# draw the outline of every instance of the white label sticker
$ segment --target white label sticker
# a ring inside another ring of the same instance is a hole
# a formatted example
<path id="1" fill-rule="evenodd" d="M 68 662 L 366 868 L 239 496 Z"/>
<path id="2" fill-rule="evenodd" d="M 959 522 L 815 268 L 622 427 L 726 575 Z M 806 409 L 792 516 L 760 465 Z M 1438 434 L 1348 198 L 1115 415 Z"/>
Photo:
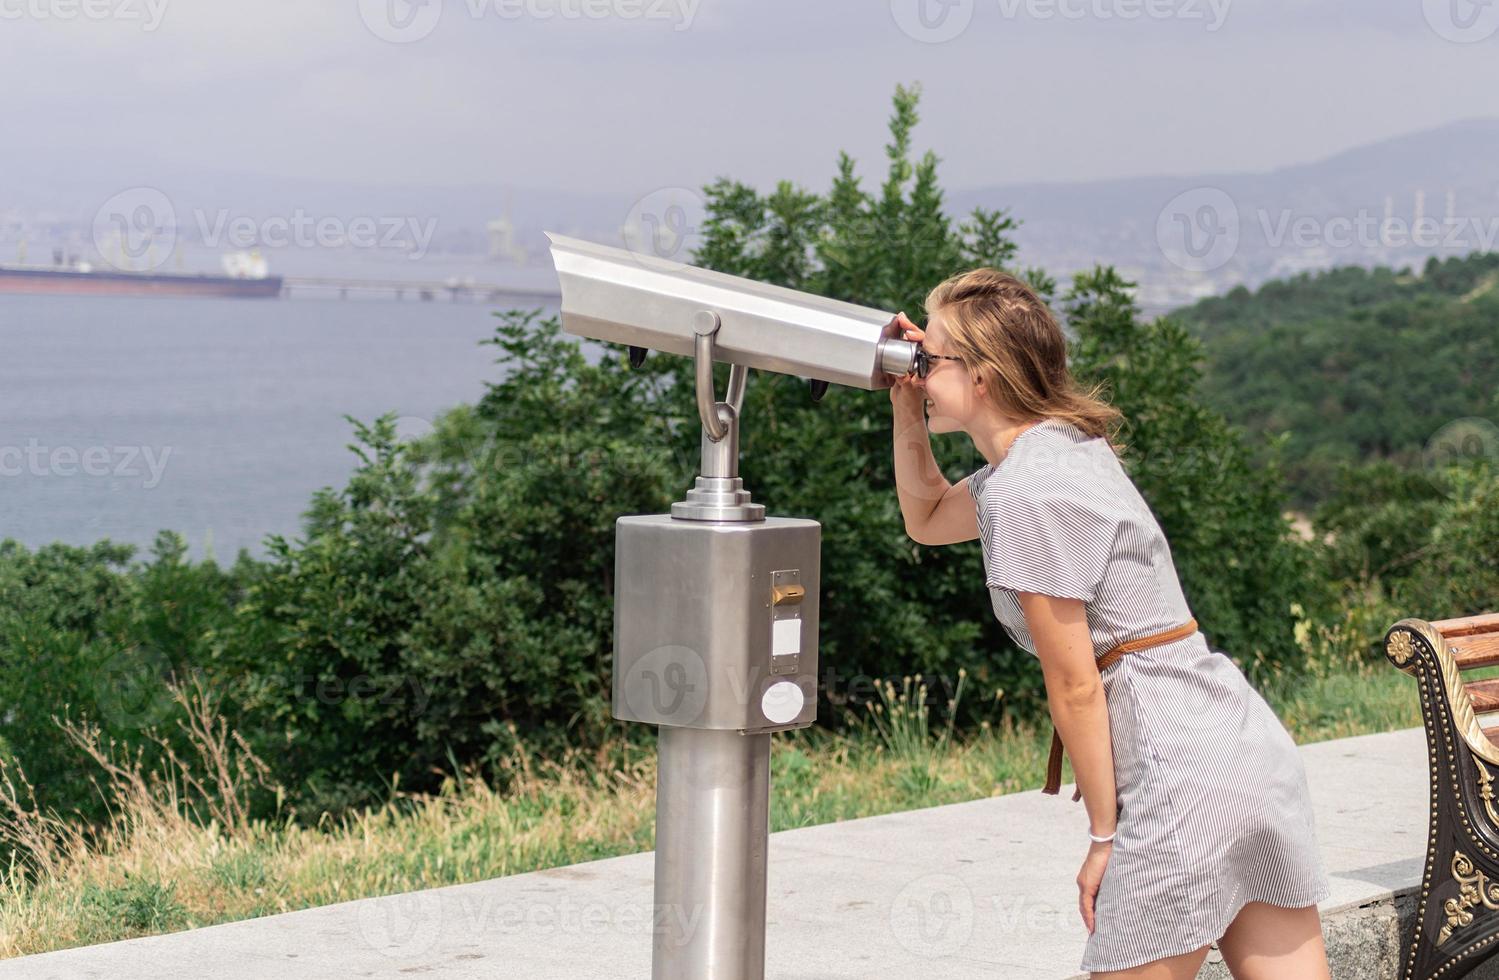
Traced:
<path id="1" fill-rule="evenodd" d="M 774 724 L 785 724 L 795 720 L 800 714 L 805 703 L 805 695 L 796 683 L 789 681 L 781 681 L 770 686 L 762 696 L 761 710 L 766 719 Z"/>
<path id="2" fill-rule="evenodd" d="M 779 656 L 797 654 L 801 652 L 800 640 L 802 619 L 798 618 L 781 619 L 773 621 L 773 656 Z"/>

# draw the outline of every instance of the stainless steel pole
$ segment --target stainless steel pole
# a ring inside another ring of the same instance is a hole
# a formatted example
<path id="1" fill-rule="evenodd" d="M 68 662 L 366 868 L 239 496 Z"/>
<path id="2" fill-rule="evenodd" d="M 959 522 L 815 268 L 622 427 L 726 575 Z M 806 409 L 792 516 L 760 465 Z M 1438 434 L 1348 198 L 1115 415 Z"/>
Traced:
<path id="1" fill-rule="evenodd" d="M 767 857 L 771 735 L 662 726 L 658 730 L 658 758 L 652 980 L 763 980 L 766 934 Z"/>

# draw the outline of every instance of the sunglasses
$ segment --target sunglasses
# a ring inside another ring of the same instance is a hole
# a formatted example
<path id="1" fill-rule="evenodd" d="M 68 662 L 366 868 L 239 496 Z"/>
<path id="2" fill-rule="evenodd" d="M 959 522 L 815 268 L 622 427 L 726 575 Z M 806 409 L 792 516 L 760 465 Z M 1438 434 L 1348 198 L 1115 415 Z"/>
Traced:
<path id="1" fill-rule="evenodd" d="M 932 360 L 941 359 L 947 359 L 961 361 L 960 357 L 948 355 L 936 355 L 928 352 L 918 346 L 915 356 L 915 373 L 918 378 L 925 379 L 928 375 Z"/>

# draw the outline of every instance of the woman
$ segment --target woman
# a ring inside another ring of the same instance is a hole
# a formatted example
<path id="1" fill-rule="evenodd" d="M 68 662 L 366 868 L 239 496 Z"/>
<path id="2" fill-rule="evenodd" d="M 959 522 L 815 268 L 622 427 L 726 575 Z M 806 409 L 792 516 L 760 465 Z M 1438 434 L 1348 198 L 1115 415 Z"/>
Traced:
<path id="1" fill-rule="evenodd" d="M 1040 660 L 1052 721 L 1072 763 L 1093 839 L 1078 876 L 1080 914 L 1089 932 L 1081 968 L 1096 978 L 1193 978 L 1215 941 L 1236 980 L 1330 980 L 1317 905 L 1330 891 L 1317 848 L 1305 773 L 1296 747 L 1270 708 L 1229 657 L 1211 649 L 1187 607 L 1162 530 L 1120 463 L 1106 432 L 1120 412 L 1077 386 L 1066 369 L 1066 338 L 1044 303 L 1021 280 L 982 267 L 949 279 L 928 295 L 925 331 L 900 314 L 904 337 L 922 344 L 924 377 L 909 374 L 892 385 L 897 489 L 907 531 L 919 544 L 938 545 L 980 538 L 993 609 L 1009 636 Z M 940 476 L 927 433 L 966 431 L 988 463 L 954 486 Z M 1130 639 L 1146 648 L 1099 657 Z"/>

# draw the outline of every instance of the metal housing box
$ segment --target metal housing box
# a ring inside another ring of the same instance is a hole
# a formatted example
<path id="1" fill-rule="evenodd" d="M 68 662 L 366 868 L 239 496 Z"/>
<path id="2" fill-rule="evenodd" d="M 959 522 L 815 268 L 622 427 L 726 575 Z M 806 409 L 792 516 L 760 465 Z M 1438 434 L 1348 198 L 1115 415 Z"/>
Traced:
<path id="1" fill-rule="evenodd" d="M 807 519 L 777 518 L 743 522 L 683 520 L 662 514 L 619 517 L 616 527 L 613 681 L 613 715 L 616 719 L 690 728 L 760 733 L 808 727 L 816 718 L 820 523 Z"/>

